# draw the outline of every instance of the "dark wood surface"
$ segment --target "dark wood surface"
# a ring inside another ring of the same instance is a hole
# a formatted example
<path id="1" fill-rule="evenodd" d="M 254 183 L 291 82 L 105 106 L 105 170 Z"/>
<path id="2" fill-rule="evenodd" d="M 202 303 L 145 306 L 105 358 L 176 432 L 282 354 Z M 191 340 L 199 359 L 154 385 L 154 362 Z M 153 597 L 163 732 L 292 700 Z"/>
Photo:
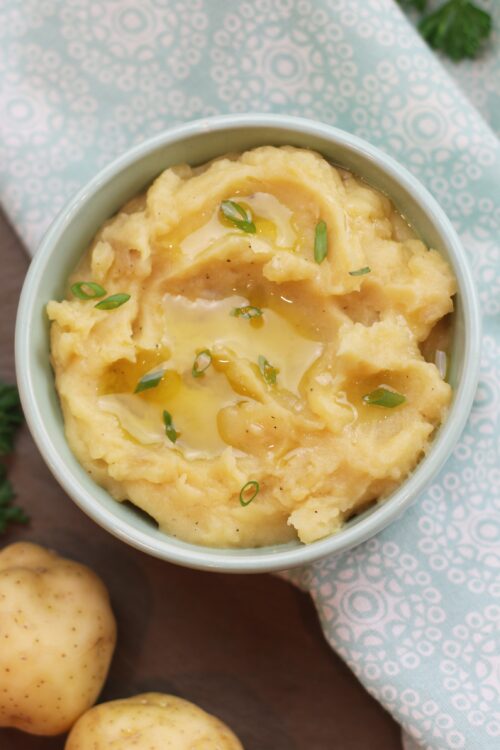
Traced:
<path id="1" fill-rule="evenodd" d="M 101 700 L 123 697 L 152 690 L 176 694 L 195 702 L 227 722 L 250 750 L 400 750 L 400 731 L 389 715 L 372 699 L 324 640 L 314 607 L 309 597 L 272 575 L 234 576 L 186 570 L 146 556 L 108 535 L 83 514 L 62 491 L 45 466 L 25 426 L 19 436 L 10 471 L 20 501 L 32 518 L 30 526 L 13 528 L 0 542 L 0 547 L 24 538 L 50 547 L 87 564 L 100 574 L 109 588 L 118 624 L 118 644 Z M 2 274 L 0 329 L 0 378 L 14 380 L 13 334 L 17 301 L 28 262 L 21 245 L 0 214 L 0 255 Z M 64 738 L 39 738 L 0 728 L 0 750 L 63 750 Z"/>

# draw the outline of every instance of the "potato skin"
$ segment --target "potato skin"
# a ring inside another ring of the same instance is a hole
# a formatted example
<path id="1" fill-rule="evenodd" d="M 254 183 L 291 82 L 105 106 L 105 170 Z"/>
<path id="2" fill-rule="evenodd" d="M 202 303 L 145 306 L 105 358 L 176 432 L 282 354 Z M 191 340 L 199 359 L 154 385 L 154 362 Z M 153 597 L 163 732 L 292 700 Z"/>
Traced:
<path id="1" fill-rule="evenodd" d="M 243 750 L 241 743 L 229 728 L 218 719 L 190 702 L 174 696 L 158 693 L 146 693 L 125 699 L 113 701 L 96 706 L 83 715 L 74 726 L 66 742 L 65 750 L 108 750 L 111 746 L 115 750 L 226 750 Z"/>
<path id="2" fill-rule="evenodd" d="M 116 625 L 105 586 L 95 573 L 85 566 L 59 556 L 54 552 L 34 544 L 21 542 L 6 547 L 0 551 L 0 727 L 13 727 L 35 735 L 56 735 L 67 731 L 81 715 L 94 704 L 105 680 L 116 642 Z"/>

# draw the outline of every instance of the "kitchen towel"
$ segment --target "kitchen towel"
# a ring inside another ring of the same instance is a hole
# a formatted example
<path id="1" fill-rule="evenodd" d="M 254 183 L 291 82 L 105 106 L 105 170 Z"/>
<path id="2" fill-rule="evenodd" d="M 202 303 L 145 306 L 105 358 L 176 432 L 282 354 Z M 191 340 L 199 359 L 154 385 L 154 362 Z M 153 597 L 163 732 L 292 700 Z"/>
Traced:
<path id="1" fill-rule="evenodd" d="M 500 297 L 500 58 L 498 48 L 500 3 L 493 0 L 481 4 L 494 15 L 495 32 L 479 62 L 448 63 L 428 49 L 394 0 L 171 0 L 2 0 L 0 7 L 0 201 L 31 253 L 46 227 L 68 198 L 103 166 L 130 146 L 176 123 L 215 114 L 253 111 L 295 114 L 330 123 L 364 137 L 399 160 L 427 186 L 451 218 L 463 240 L 479 290 L 484 324 L 480 381 L 473 411 L 461 440 L 441 474 L 402 519 L 359 548 L 291 573 L 289 578 L 313 595 L 327 639 L 368 689 L 388 709 L 420 747 L 435 750 L 492 750 L 500 748 L 500 483 L 498 426 L 500 339 L 499 323 Z"/>

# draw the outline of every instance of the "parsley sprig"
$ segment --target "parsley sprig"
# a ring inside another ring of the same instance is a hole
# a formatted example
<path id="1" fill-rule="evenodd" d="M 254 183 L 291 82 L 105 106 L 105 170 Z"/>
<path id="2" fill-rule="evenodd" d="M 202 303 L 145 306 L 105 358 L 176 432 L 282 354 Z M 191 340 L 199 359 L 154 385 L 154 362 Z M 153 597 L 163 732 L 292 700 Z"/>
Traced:
<path id="1" fill-rule="evenodd" d="M 22 421 L 22 413 L 17 387 L 0 382 L 0 457 L 6 456 L 12 451 L 15 433 Z M 13 504 L 15 493 L 11 483 L 7 477 L 7 469 L 4 463 L 0 460 L 0 534 L 5 531 L 9 523 L 26 523 L 29 519 L 21 508 Z"/>
<path id="2" fill-rule="evenodd" d="M 467 0 L 450 0 L 421 21 L 419 25 L 419 31 L 433 49 L 440 49 L 454 61 L 475 57 L 479 50 L 483 41 L 490 33 L 492 24 L 490 15 L 486 12 Z"/>
<path id="3" fill-rule="evenodd" d="M 20 405 L 19 395 L 16 386 L 4 384 L 0 382 L 0 457 L 9 454 L 13 448 L 13 442 L 15 431 L 22 421 L 22 413 Z"/>
<path id="4" fill-rule="evenodd" d="M 423 12 L 425 11 L 427 0 L 397 0 L 401 5 L 405 7 L 412 7 L 417 9 L 418 11 Z"/>
<path id="5" fill-rule="evenodd" d="M 419 32 L 432 48 L 440 50 L 455 62 L 476 56 L 485 40 L 490 34 L 492 26 L 491 15 L 469 0 L 448 0 L 444 4 L 421 19 L 418 25 Z M 413 7 L 420 12 L 425 12 L 427 0 L 399 0 L 401 5 Z"/>
<path id="6" fill-rule="evenodd" d="M 21 507 L 11 504 L 15 497 L 15 493 L 11 483 L 7 478 L 7 470 L 4 464 L 0 462 L 0 534 L 5 531 L 9 523 L 26 523 L 30 520 Z"/>

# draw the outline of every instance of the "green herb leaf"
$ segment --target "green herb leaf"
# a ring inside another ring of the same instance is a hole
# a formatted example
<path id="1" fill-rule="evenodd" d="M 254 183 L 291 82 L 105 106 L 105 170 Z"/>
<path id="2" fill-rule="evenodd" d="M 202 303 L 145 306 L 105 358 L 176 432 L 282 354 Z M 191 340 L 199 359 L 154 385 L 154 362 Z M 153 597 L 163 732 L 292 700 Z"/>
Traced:
<path id="1" fill-rule="evenodd" d="M 314 258 L 317 264 L 321 264 L 326 257 L 328 252 L 327 224 L 321 219 L 317 224 L 315 229 Z"/>
<path id="2" fill-rule="evenodd" d="M 252 216 L 250 211 L 246 210 L 239 204 L 231 200 L 223 200 L 220 207 L 223 215 L 237 227 L 247 233 L 256 233 L 256 227 L 253 221 Z"/>
<path id="3" fill-rule="evenodd" d="M 490 14 L 467 0 L 450 0 L 424 18 L 419 24 L 419 31 L 432 48 L 441 50 L 455 62 L 465 58 L 472 58 L 476 56 L 483 42 L 491 32 L 492 22 Z"/>
<path id="4" fill-rule="evenodd" d="M 71 286 L 71 291 L 74 296 L 80 299 L 85 300 L 100 298 L 105 296 L 107 292 L 102 286 L 94 282 L 81 281 L 76 283 Z"/>
<path id="5" fill-rule="evenodd" d="M 175 429 L 173 423 L 171 414 L 165 410 L 163 412 L 163 420 L 165 427 L 165 431 L 166 435 L 172 443 L 175 443 L 178 437 L 179 437 L 179 433 Z"/>
<path id="6" fill-rule="evenodd" d="M 267 384 L 272 385 L 276 384 L 277 376 L 279 370 L 273 367 L 263 355 L 259 355 L 258 360 L 258 366 L 263 378 Z"/>
<path id="7" fill-rule="evenodd" d="M 138 382 L 135 388 L 134 393 L 139 393 L 146 390 L 157 387 L 161 381 L 164 375 L 164 369 L 157 369 L 153 371 L 145 374 Z"/>
<path id="8" fill-rule="evenodd" d="M 0 511 L 0 533 L 4 533 L 9 523 L 20 523 L 24 524 L 28 523 L 30 519 L 20 507 L 11 505 Z"/>
<path id="9" fill-rule="evenodd" d="M 7 470 L 4 464 L 0 462 L 0 507 L 2 509 L 10 503 L 14 499 L 15 495 L 12 486 L 11 482 L 7 478 Z"/>
<path id="10" fill-rule="evenodd" d="M 384 387 L 379 387 L 368 394 L 364 395 L 362 399 L 364 403 L 371 405 L 379 406 L 387 408 L 393 408 L 400 405 L 406 401 L 406 397 L 398 392 L 390 390 Z"/>
<path id="11" fill-rule="evenodd" d="M 17 386 L 4 384 L 0 382 L 0 456 L 6 455 L 12 451 L 13 447 L 13 441 L 16 429 L 21 424 L 23 418 Z"/>
<path id="12" fill-rule="evenodd" d="M 198 352 L 195 358 L 192 368 L 192 376 L 195 378 L 203 377 L 205 372 L 212 363 L 212 356 L 210 351 L 208 349 Z"/>
<path id="13" fill-rule="evenodd" d="M 436 350 L 435 355 L 435 364 L 439 372 L 442 379 L 445 381 L 447 372 L 447 356 L 445 352 L 441 350 Z"/>
<path id="14" fill-rule="evenodd" d="M 254 500 L 258 493 L 260 488 L 259 484 L 256 480 L 251 480 L 244 485 L 240 491 L 239 498 L 240 504 L 244 507 L 250 504 Z"/>
<path id="15" fill-rule="evenodd" d="M 0 456 L 6 455 L 12 451 L 15 432 L 22 421 L 22 413 L 17 386 L 0 383 Z M 7 478 L 7 470 L 5 465 L 0 461 L 0 533 L 4 532 L 9 523 L 26 523 L 29 519 L 22 509 L 11 504 L 15 497 L 15 493 L 10 482 Z"/>
<path id="16" fill-rule="evenodd" d="M 125 303 L 130 299 L 130 295 L 125 293 L 118 293 L 108 297 L 95 305 L 96 308 L 104 310 L 109 310 L 114 309 L 119 307 Z"/>
<path id="17" fill-rule="evenodd" d="M 9 523 L 27 523 L 30 519 L 19 506 L 12 505 L 12 502 L 15 498 L 15 493 L 10 482 L 6 477 L 6 467 L 0 462 L 0 534 L 5 531 Z"/>
<path id="18" fill-rule="evenodd" d="M 405 7 L 414 7 L 417 11 L 423 12 L 426 8 L 427 0 L 398 0 L 399 4 Z"/>
<path id="19" fill-rule="evenodd" d="M 231 311 L 231 315 L 235 317 L 240 317 L 246 319 L 251 319 L 263 316 L 263 311 L 258 307 L 248 305 L 237 308 L 235 308 Z"/>
<path id="20" fill-rule="evenodd" d="M 371 272 L 371 268 L 367 266 L 353 271 L 349 271 L 349 275 L 354 276 L 359 276 L 367 274 Z"/>

